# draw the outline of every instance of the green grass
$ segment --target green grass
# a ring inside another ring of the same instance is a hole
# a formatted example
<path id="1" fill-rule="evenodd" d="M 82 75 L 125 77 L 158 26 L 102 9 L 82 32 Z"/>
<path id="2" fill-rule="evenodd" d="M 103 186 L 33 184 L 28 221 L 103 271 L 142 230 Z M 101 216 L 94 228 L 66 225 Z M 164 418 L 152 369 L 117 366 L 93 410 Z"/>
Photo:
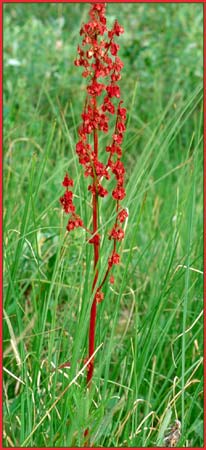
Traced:
<path id="1" fill-rule="evenodd" d="M 75 205 L 86 222 L 91 214 L 86 180 L 76 158 L 75 149 L 85 86 L 80 70 L 73 65 L 79 36 L 79 26 L 87 17 L 89 4 L 11 4 L 4 4 L 4 294 L 4 447 L 82 447 L 84 429 L 90 427 L 92 444 L 97 447 L 162 447 L 166 428 L 178 418 L 182 424 L 182 434 L 178 446 L 203 447 L 203 380 L 202 357 L 203 352 L 202 289 L 203 282 L 202 227 L 202 26 L 203 6 L 199 4 L 108 4 L 107 11 L 109 24 L 117 17 L 126 32 L 119 40 L 121 47 L 120 55 L 125 65 L 121 79 L 122 96 L 128 109 L 127 131 L 125 135 L 123 159 L 127 170 L 126 197 L 124 204 L 129 210 L 126 237 L 120 249 L 122 263 L 115 271 L 114 287 L 105 286 L 105 301 L 98 306 L 96 341 L 97 349 L 93 387 L 89 395 L 85 388 L 86 370 L 82 361 L 87 355 L 87 347 L 92 278 L 92 246 L 88 246 L 82 229 L 65 235 L 66 220 L 58 203 L 62 191 L 61 183 L 66 169 L 75 179 Z M 105 232 L 105 245 L 114 212 L 109 197 L 101 202 L 101 233 Z M 107 244 L 100 261 L 100 274 L 104 272 L 109 249 Z M 71 369 L 52 370 L 66 361 L 71 361 Z M 108 139 L 104 137 L 100 142 L 102 149 Z"/>

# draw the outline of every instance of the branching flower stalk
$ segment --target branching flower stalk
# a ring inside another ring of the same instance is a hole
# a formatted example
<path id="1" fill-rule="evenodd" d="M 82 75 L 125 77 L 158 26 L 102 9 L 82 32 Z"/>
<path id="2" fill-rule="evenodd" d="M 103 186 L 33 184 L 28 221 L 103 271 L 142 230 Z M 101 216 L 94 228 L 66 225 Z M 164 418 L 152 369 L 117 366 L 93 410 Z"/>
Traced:
<path id="1" fill-rule="evenodd" d="M 91 231 L 87 228 L 80 217 L 76 213 L 76 209 L 73 203 L 73 194 L 71 190 L 74 184 L 73 180 L 66 174 L 62 183 L 65 188 L 65 192 L 60 201 L 65 212 L 69 217 L 67 227 L 68 233 L 79 227 L 84 228 L 89 235 L 88 242 L 94 247 L 94 273 L 92 289 L 93 293 L 93 301 L 90 314 L 89 339 L 89 346 L 88 359 L 92 356 L 95 350 L 95 331 L 97 306 L 104 298 L 103 287 L 110 274 L 110 283 L 114 283 L 114 278 L 111 274 L 113 266 L 119 264 L 120 256 L 117 252 L 117 243 L 124 239 L 124 231 L 122 226 L 128 215 L 126 209 L 122 208 L 120 203 L 126 196 L 124 185 L 125 168 L 121 160 L 123 136 L 125 131 L 126 109 L 122 107 L 121 92 L 117 83 L 121 78 L 121 71 L 123 64 L 118 56 L 119 46 L 115 41 L 115 37 L 120 35 L 125 31 L 116 20 L 111 30 L 108 30 L 105 14 L 106 5 L 102 3 L 91 4 L 89 15 L 91 19 L 81 27 L 82 45 L 77 47 L 78 56 L 74 63 L 83 68 L 82 76 L 88 80 L 86 99 L 83 112 L 81 116 L 82 122 L 78 130 L 79 140 L 76 145 L 76 151 L 80 163 L 83 167 L 85 176 L 91 179 L 88 189 L 92 197 L 92 219 L 93 227 Z M 112 192 L 112 198 L 116 203 L 116 215 L 114 224 L 108 235 L 109 240 L 113 240 L 113 248 L 108 260 L 103 278 L 99 280 L 98 265 L 100 256 L 101 236 L 99 232 L 98 215 L 99 197 L 104 198 L 110 194 L 104 186 L 105 181 L 109 180 L 113 176 L 116 181 L 116 185 Z M 106 147 L 106 163 L 100 162 L 99 147 L 99 133 L 109 134 L 110 120 L 112 116 L 116 118 L 111 140 Z M 87 379 L 87 386 L 90 387 L 94 369 L 94 357 L 88 366 Z"/>

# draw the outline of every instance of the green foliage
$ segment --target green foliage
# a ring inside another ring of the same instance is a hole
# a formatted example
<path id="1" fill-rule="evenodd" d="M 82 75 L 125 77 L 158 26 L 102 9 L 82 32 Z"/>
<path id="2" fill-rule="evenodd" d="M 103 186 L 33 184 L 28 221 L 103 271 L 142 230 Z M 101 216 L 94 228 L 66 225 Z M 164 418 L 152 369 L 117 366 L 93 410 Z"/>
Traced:
<path id="1" fill-rule="evenodd" d="M 107 15 L 110 23 L 117 17 L 126 30 L 120 39 L 121 57 L 125 63 L 121 82 L 122 94 L 129 114 L 124 145 L 124 160 L 127 170 L 127 197 L 124 204 L 129 210 L 126 238 L 121 248 L 121 264 L 115 272 L 115 286 L 105 286 L 105 300 L 98 307 L 94 385 L 90 395 L 85 390 L 86 369 L 82 369 L 86 355 L 92 280 L 92 250 L 82 229 L 68 235 L 65 232 L 66 220 L 59 205 L 59 198 L 62 193 L 61 183 L 66 169 L 75 179 L 75 203 L 85 221 L 90 217 L 86 180 L 75 156 L 76 133 L 84 97 L 84 81 L 73 63 L 79 38 L 79 27 L 88 14 L 88 4 L 68 3 L 38 4 L 6 3 L 4 9 L 4 299 L 4 446 L 64 447 L 83 446 L 83 433 L 88 426 L 91 431 L 91 445 L 106 447 L 162 447 L 165 430 L 177 417 L 183 425 L 179 446 L 199 447 L 203 445 L 203 402 L 202 359 L 203 346 L 202 299 L 202 119 L 202 22 L 203 8 L 201 4 L 107 4 Z M 105 232 L 105 245 L 113 213 L 112 199 L 105 198 L 101 205 L 101 226 Z M 107 256 L 104 252 L 100 262 L 100 275 L 104 273 Z M 53 370 L 69 360 L 71 367 Z M 103 149 L 107 139 L 101 141 Z"/>

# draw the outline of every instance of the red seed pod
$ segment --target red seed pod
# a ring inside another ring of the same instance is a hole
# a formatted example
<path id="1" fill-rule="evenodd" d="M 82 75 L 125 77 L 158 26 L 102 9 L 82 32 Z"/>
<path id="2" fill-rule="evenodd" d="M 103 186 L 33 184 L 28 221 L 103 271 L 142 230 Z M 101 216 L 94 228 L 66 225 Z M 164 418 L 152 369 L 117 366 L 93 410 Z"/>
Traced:
<path id="1" fill-rule="evenodd" d="M 128 214 L 126 210 L 124 209 L 122 209 L 118 214 L 118 216 L 117 216 L 120 223 L 123 223 L 126 219 L 128 216 Z"/>
<path id="2" fill-rule="evenodd" d="M 63 186 L 66 187 L 70 186 L 73 187 L 74 183 L 72 179 L 69 178 L 68 174 L 67 172 L 62 183 Z"/>
<path id="3" fill-rule="evenodd" d="M 120 258 L 119 254 L 115 253 L 113 253 L 109 259 L 108 262 L 108 264 L 110 268 L 114 265 L 115 265 L 119 264 L 120 260 Z"/>
<path id="4" fill-rule="evenodd" d="M 100 291 L 97 291 L 95 295 L 95 299 L 97 303 L 101 303 L 103 301 L 104 297 L 104 293 Z"/>

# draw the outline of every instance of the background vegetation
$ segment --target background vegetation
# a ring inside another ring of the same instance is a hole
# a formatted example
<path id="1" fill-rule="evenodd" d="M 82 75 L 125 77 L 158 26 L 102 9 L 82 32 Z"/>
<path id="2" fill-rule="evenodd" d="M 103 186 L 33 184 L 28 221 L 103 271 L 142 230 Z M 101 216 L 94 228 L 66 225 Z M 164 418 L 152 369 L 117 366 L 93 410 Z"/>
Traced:
<path id="1" fill-rule="evenodd" d="M 75 155 L 76 132 L 84 99 L 85 82 L 81 77 L 81 71 L 73 65 L 81 23 L 87 20 L 89 4 L 68 3 L 38 4 L 4 4 L 4 271 L 4 446 L 57 447 L 83 446 L 83 430 L 88 426 L 91 430 L 92 445 L 101 447 L 152 447 L 163 446 L 164 431 L 176 418 L 182 422 L 182 435 L 178 446 L 202 447 L 203 443 L 202 322 L 202 73 L 202 4 L 109 4 L 107 8 L 108 23 L 117 18 L 126 31 L 119 40 L 121 47 L 120 55 L 125 65 L 121 81 L 122 95 L 129 113 L 124 144 L 124 160 L 127 170 L 127 197 L 123 205 L 130 209 L 126 237 L 121 248 L 122 263 L 115 273 L 115 285 L 105 290 L 105 300 L 98 308 L 96 365 L 93 389 L 89 397 L 85 389 L 85 369 L 81 371 L 86 354 L 89 310 L 91 304 L 92 250 L 86 243 L 84 232 L 78 229 L 67 237 L 65 233 L 66 220 L 59 205 L 59 198 L 63 191 L 61 184 L 66 169 L 75 179 L 75 202 L 85 219 L 90 213 L 87 194 L 87 185 Z M 102 201 L 102 228 L 107 232 L 113 212 L 109 200 Z M 70 368 L 52 370 L 68 361 L 72 362 Z M 100 270 L 104 271 L 106 254 L 102 254 Z"/>

